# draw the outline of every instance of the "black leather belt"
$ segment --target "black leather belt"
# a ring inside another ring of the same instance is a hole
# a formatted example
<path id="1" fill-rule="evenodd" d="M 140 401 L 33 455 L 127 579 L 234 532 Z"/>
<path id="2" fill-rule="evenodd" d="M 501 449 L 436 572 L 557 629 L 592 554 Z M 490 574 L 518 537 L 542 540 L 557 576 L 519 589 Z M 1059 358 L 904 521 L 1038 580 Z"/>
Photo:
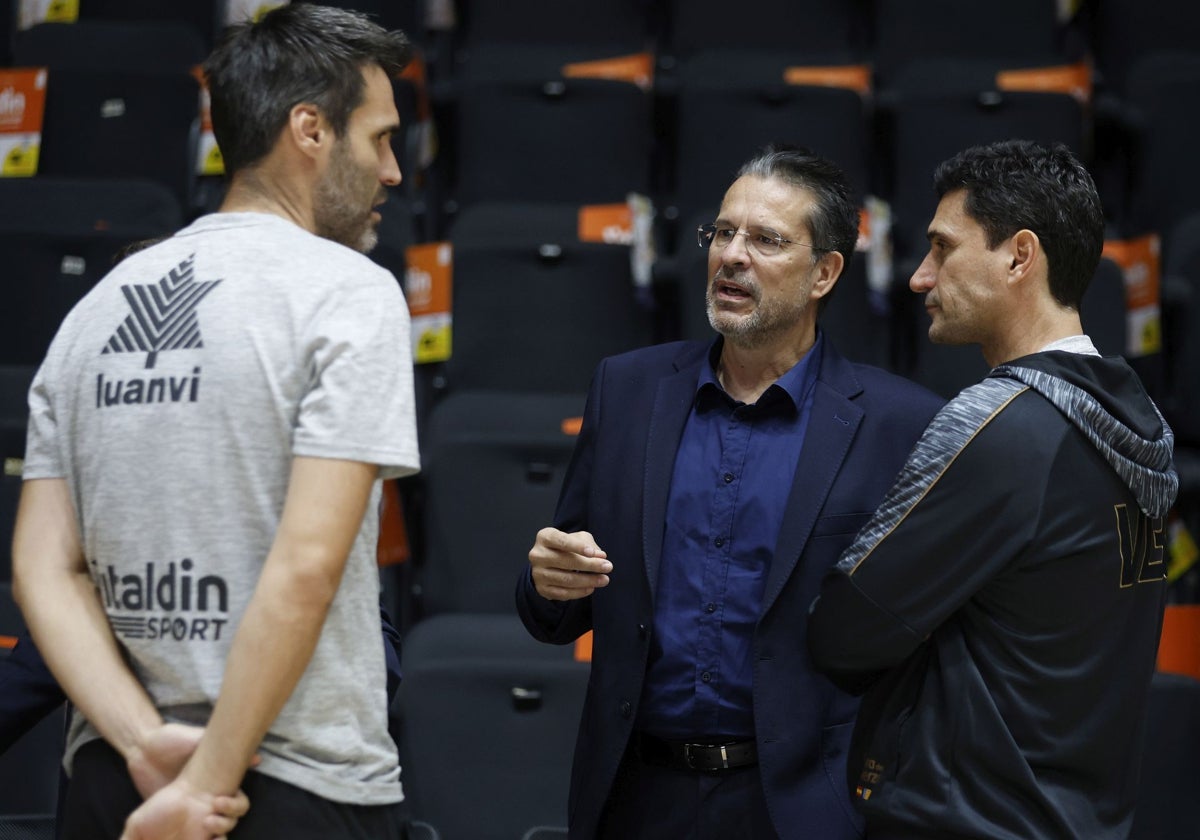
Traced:
<path id="1" fill-rule="evenodd" d="M 702 743 L 659 739 L 642 733 L 634 733 L 634 745 L 640 758 L 647 763 L 674 769 L 710 772 L 716 772 L 750 766 L 757 763 L 757 748 L 754 740 Z"/>

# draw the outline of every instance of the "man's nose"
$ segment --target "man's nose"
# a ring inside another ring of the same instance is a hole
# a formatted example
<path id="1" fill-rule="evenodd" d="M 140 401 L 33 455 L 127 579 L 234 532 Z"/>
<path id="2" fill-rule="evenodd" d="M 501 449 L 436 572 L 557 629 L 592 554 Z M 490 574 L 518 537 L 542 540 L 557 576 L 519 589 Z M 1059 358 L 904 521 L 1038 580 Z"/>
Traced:
<path id="1" fill-rule="evenodd" d="M 935 283 L 936 273 L 932 265 L 931 255 L 927 254 L 910 279 L 909 286 L 912 291 L 918 293 L 923 293 L 929 291 Z"/>
<path id="2" fill-rule="evenodd" d="M 385 156 L 381 163 L 380 180 L 384 185 L 392 187 L 397 186 L 402 182 L 402 175 L 397 159 L 393 150 L 389 146 Z"/>
<path id="3" fill-rule="evenodd" d="M 721 253 L 722 263 L 729 265 L 744 265 L 749 258 L 749 244 L 747 235 L 739 231 L 734 234 L 731 240 L 724 248 Z"/>

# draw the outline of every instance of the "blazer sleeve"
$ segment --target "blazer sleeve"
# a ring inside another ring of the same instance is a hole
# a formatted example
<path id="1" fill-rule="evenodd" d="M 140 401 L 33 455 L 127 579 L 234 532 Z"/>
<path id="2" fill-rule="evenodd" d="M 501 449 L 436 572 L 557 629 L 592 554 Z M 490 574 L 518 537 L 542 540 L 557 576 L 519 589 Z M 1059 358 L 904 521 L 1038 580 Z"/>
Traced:
<path id="1" fill-rule="evenodd" d="M 564 480 L 553 521 L 553 527 L 568 533 L 583 530 L 590 530 L 588 516 L 589 491 L 594 460 L 594 447 L 596 432 L 599 423 L 602 385 L 607 362 L 603 361 L 593 377 L 578 438 Z M 592 629 L 591 596 L 571 601 L 551 601 L 538 594 L 532 580 L 530 568 L 527 563 L 517 580 L 516 595 L 517 611 L 530 634 L 538 640 L 556 644 L 568 644 Z"/>
<path id="2" fill-rule="evenodd" d="M 389 704 L 396 698 L 402 679 L 401 661 L 402 641 L 401 634 L 394 625 L 390 616 L 386 609 L 381 604 L 380 609 L 381 626 L 384 644 L 386 677 L 386 687 Z"/>
<path id="3" fill-rule="evenodd" d="M 0 660 L 0 753 L 4 752 L 40 721 L 66 702 L 66 698 L 28 634 L 22 634 L 7 658 Z"/>

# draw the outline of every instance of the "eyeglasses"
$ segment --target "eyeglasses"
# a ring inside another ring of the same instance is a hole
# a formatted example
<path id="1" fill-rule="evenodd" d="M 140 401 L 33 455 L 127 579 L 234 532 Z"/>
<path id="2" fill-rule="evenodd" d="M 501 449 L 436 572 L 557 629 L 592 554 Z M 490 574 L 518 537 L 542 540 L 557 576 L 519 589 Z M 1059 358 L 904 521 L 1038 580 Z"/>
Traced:
<path id="1" fill-rule="evenodd" d="M 746 237 L 748 246 L 761 256 L 768 257 L 778 254 L 786 243 L 811 248 L 816 252 L 825 251 L 810 244 L 786 239 L 780 235 L 769 230 L 755 229 L 748 231 L 741 231 L 731 227 L 720 227 L 715 224 L 703 224 L 697 230 L 699 246 L 703 248 L 716 247 L 723 250 L 739 235 Z"/>

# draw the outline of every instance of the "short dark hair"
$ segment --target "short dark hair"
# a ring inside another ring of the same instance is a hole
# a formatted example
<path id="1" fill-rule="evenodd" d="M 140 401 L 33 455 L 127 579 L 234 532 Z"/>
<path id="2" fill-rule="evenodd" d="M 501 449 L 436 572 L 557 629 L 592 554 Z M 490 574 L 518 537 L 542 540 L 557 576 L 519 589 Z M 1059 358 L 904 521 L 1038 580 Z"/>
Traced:
<path id="1" fill-rule="evenodd" d="M 851 191 L 842 168 L 804 147 L 772 144 L 740 167 L 737 177 L 752 176 L 763 178 L 776 178 L 797 187 L 807 189 L 815 198 L 815 207 L 806 222 L 810 230 L 814 254 L 836 251 L 841 253 L 848 268 L 858 238 L 859 220 L 858 210 L 851 196 Z"/>
<path id="2" fill-rule="evenodd" d="M 385 30 L 360 13 L 301 1 L 280 7 L 265 14 L 258 22 L 229 26 L 203 68 L 210 94 L 213 129 L 228 175 L 257 163 L 270 152 L 296 103 L 313 103 L 329 121 L 336 136 L 342 137 L 352 111 L 362 103 L 365 86 L 363 68 L 376 63 L 392 78 L 404 69 L 410 58 L 410 45 L 403 32 Z"/>
<path id="3" fill-rule="evenodd" d="M 1104 219 L 1101 203 L 1091 174 L 1063 143 L 1046 146 L 1024 140 L 1008 140 L 966 149 L 938 166 L 934 176 L 934 187 L 939 201 L 950 192 L 965 190 L 965 211 L 983 227 L 989 248 L 994 248 L 1020 230 L 1029 229 L 1037 235 L 1047 258 L 1050 293 L 1060 304 L 1078 310 L 1083 296 L 1097 269 L 1103 247 Z"/>

